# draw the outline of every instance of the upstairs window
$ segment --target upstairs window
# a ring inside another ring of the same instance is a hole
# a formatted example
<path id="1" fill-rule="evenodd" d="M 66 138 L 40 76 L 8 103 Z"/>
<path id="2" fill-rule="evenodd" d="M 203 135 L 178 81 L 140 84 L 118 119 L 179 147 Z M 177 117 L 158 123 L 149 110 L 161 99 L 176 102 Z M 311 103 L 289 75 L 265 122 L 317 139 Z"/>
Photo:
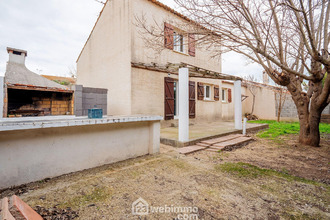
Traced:
<path id="1" fill-rule="evenodd" d="M 183 54 L 184 50 L 184 38 L 182 34 L 179 34 L 176 32 L 175 31 L 173 36 L 174 38 L 174 50 L 178 52 L 182 52 Z"/>
<path id="2" fill-rule="evenodd" d="M 190 56 L 195 57 L 196 53 L 196 49 L 195 42 L 196 44 L 195 34 L 187 33 L 184 31 L 176 28 L 170 24 L 165 22 L 164 25 L 164 44 L 165 48 L 182 53 L 183 53 Z M 186 43 L 187 47 L 185 45 Z"/>

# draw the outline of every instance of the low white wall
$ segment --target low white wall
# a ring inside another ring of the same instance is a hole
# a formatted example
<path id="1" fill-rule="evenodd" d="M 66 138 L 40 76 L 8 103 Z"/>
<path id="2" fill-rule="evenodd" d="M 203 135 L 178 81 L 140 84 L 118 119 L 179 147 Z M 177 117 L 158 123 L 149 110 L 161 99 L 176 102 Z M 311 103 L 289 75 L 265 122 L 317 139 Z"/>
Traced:
<path id="1" fill-rule="evenodd" d="M 47 178 L 108 164 L 123 160 L 140 156 L 159 152 L 160 132 L 160 124 L 159 120 L 154 120 L 150 121 L 142 121 L 115 123 L 96 124 L 64 127 L 43 128 L 20 130 L 0 131 L 0 189 L 40 180 Z"/>

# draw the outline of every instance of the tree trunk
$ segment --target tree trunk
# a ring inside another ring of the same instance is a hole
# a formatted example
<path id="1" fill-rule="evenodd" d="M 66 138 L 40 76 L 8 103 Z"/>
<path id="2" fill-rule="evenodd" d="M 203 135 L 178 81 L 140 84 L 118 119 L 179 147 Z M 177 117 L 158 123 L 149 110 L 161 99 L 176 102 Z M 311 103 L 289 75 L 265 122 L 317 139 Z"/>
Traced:
<path id="1" fill-rule="evenodd" d="M 278 111 L 277 122 L 280 122 L 281 114 L 281 108 L 279 108 Z"/>
<path id="2" fill-rule="evenodd" d="M 255 95 L 253 95 L 253 101 L 252 105 L 251 118 L 252 116 L 254 111 L 255 103 Z"/>
<path id="3" fill-rule="evenodd" d="M 311 106 L 310 112 L 306 114 L 301 117 L 299 117 L 300 128 L 299 139 L 299 143 L 306 145 L 317 147 L 321 146 L 320 145 L 320 136 L 319 125 L 321 117 L 321 112 Z M 299 113 L 299 108 L 298 111 Z"/>
<path id="4" fill-rule="evenodd" d="M 280 122 L 281 115 L 282 105 L 282 90 L 281 90 L 278 104 L 278 109 L 277 122 Z"/>

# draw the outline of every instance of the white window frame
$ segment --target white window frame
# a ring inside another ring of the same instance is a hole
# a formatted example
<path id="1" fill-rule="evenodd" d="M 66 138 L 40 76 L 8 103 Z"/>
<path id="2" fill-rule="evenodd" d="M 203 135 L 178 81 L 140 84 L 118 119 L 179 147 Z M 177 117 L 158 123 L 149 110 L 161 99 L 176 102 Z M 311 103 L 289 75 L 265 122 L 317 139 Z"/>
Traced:
<path id="1" fill-rule="evenodd" d="M 223 103 L 227 103 L 228 101 L 228 89 L 224 88 L 222 88 L 221 91 L 221 100 Z"/>
<path id="2" fill-rule="evenodd" d="M 204 100 L 211 100 L 211 86 L 209 85 L 204 85 Z M 209 89 L 209 97 L 205 96 L 208 94 L 206 92 L 207 88 L 206 90 L 207 86 Z"/>
<path id="3" fill-rule="evenodd" d="M 185 53 L 184 40 L 185 40 L 184 35 L 178 32 L 174 32 L 173 37 L 173 41 L 174 45 L 173 50 L 180 53 Z M 180 39 L 181 37 L 181 41 Z"/>

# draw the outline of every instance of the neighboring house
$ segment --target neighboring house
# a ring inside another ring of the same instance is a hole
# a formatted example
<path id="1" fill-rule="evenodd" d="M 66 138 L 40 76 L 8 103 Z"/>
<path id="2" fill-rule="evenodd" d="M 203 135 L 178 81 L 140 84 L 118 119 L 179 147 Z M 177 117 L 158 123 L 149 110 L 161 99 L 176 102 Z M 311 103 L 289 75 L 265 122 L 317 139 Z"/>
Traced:
<path id="1" fill-rule="evenodd" d="M 165 65 L 169 63 L 177 64 L 182 62 L 208 70 L 217 72 L 221 72 L 221 59 L 214 59 L 212 56 L 217 48 L 213 51 L 206 46 L 195 45 L 195 36 L 179 29 L 175 24 L 182 23 L 194 25 L 190 20 L 163 4 L 155 0 L 114 0 L 107 1 L 77 61 L 77 83 L 86 86 L 108 88 L 108 115 L 152 114 L 164 116 L 165 120 L 175 119 L 178 113 L 177 105 L 178 101 L 177 81 L 178 77 L 177 73 L 162 71 L 150 68 L 143 64 L 154 63 L 158 65 Z M 230 120 L 234 118 L 233 94 L 233 84 L 224 83 L 218 79 L 211 79 L 195 77 L 190 77 L 190 118 L 209 120 L 221 119 Z M 164 49 L 159 56 L 156 51 L 146 47 L 143 36 L 139 33 L 139 28 L 136 24 L 136 17 L 144 15 L 149 26 L 156 22 L 164 27 L 164 40 L 161 45 Z"/>

